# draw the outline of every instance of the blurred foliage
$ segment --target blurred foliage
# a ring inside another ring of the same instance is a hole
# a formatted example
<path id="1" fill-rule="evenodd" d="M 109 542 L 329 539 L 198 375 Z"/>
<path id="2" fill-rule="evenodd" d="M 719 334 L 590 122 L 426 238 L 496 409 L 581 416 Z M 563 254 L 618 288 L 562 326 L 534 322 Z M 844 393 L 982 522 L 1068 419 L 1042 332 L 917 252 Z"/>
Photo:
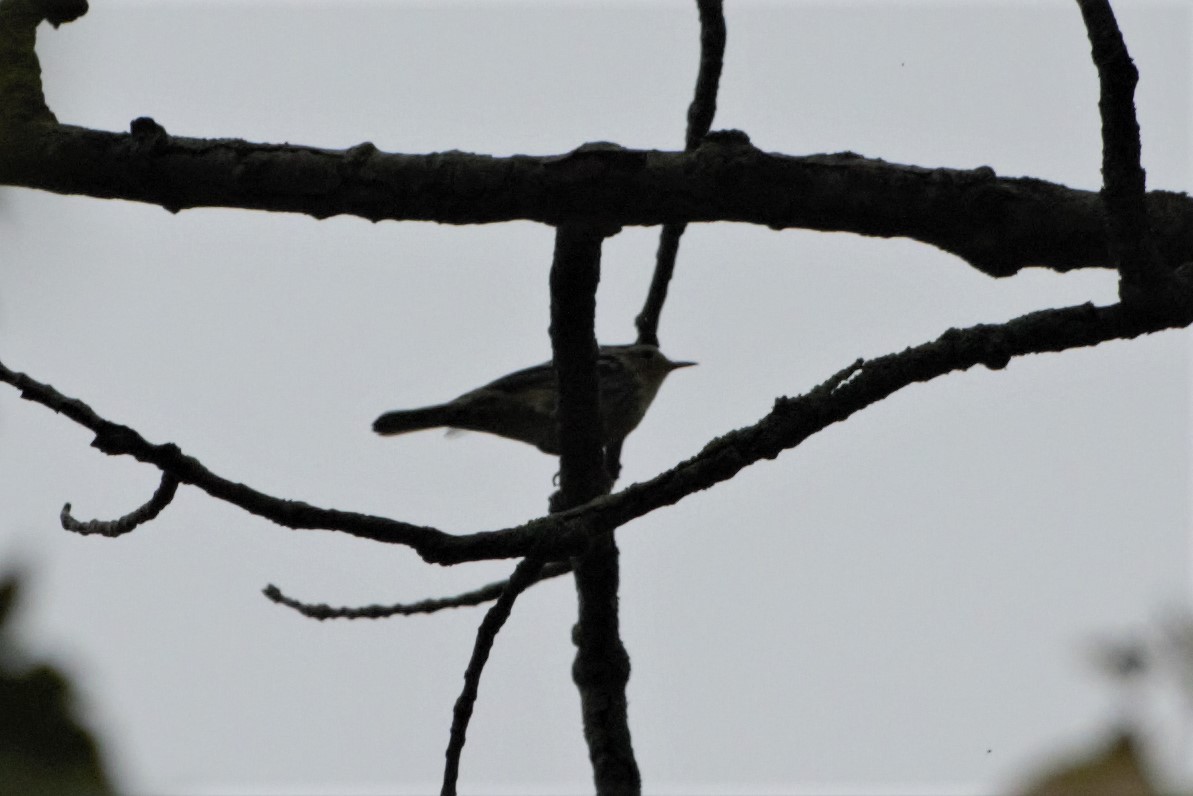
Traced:
<path id="1" fill-rule="evenodd" d="M 12 621 L 21 588 L 20 577 L 11 573 L 0 578 L 0 794 L 19 794 L 31 796 L 110 794 L 114 792 L 103 767 L 96 742 L 91 733 L 80 725 L 76 717 L 70 683 L 60 670 L 47 664 L 26 664 L 13 638 Z"/>
<path id="2" fill-rule="evenodd" d="M 1158 793 L 1146 776 L 1135 744 L 1130 735 L 1123 734 L 1114 739 L 1110 744 L 1081 759 L 1066 762 L 1045 774 L 1023 792 L 1023 796 L 1151 796 Z"/>

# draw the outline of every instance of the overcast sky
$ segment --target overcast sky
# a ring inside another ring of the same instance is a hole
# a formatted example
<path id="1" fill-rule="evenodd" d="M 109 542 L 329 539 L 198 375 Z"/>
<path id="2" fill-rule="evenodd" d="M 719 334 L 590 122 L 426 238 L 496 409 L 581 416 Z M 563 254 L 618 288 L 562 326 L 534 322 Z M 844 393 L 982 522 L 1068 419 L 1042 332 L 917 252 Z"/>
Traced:
<path id="1" fill-rule="evenodd" d="M 908 389 L 732 480 L 621 530 L 623 634 L 633 660 L 629 717 L 648 793 L 986 792 L 1010 786 L 1058 753 L 1094 741 L 1116 718 L 1120 695 L 1090 663 L 1095 642 L 1141 629 L 1189 601 L 1189 332 L 1176 331 L 954 375 Z M 527 446 L 483 435 L 376 437 L 369 427 L 379 412 L 446 400 L 508 371 L 546 359 L 551 229 L 527 222 L 467 228 L 208 209 L 172 215 L 157 207 L 4 188 L 0 193 L 0 359 L 160 442 L 172 441 L 222 475 L 276 495 L 464 532 L 508 526 L 544 513 L 556 462 Z M 259 589 L 272 582 L 299 599 L 349 605 L 453 594 L 508 575 L 510 563 L 431 568 L 410 552 L 324 532 L 289 532 L 185 487 L 158 520 L 119 540 L 75 537 L 57 526 L 64 501 L 82 518 L 119 516 L 148 498 L 159 477 L 150 467 L 97 454 L 83 428 L 0 389 L 0 558 L 25 564 L 33 578 L 23 625 L 30 647 L 69 666 L 121 784 L 137 794 L 437 791 L 450 717 L 481 610 L 372 622 L 314 622 L 264 600 Z M 638 148 L 680 149 L 699 47 L 692 4 L 404 4 L 108 3 L 38 40 L 49 104 L 63 122 L 117 131 L 148 115 L 172 133 L 345 148 L 369 139 L 384 151 L 557 154 L 598 139 Z M 715 128 L 742 128 L 761 149 L 794 154 L 844 151 L 932 167 L 993 169 L 1093 190 L 1100 184 L 1097 80 L 1074 3 L 728 3 L 728 47 Z M 921 243 L 722 224 L 690 227 L 660 331 L 665 353 L 701 364 L 673 375 L 624 452 L 623 484 L 644 479 L 695 453 L 708 439 L 762 417 L 778 396 L 802 393 L 854 359 L 897 351 L 957 326 L 1006 320 L 1037 308 L 1115 300 L 1112 274 L 1036 272 L 996 281 Z M 484 678 L 460 775 L 465 793 L 586 793 L 592 788 L 570 669 L 574 590 L 566 578 L 527 593 L 498 641 Z M 1137 96 L 1149 188 L 1190 187 L 1190 8 L 1178 3 L 1116 3 L 1141 79 Z M 628 342 L 650 275 L 657 229 L 627 229 L 605 245 L 598 315 L 602 342 Z"/>

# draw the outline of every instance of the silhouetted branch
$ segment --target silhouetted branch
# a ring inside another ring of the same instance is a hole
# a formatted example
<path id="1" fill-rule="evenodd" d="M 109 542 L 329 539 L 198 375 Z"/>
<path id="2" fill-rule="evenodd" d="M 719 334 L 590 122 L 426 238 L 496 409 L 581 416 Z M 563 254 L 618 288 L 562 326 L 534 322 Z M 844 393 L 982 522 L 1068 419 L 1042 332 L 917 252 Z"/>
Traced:
<path id="1" fill-rule="evenodd" d="M 355 607 L 334 607 L 327 604 L 306 603 L 285 595 L 279 588 L 271 584 L 262 591 L 269 600 L 293 609 L 308 617 L 320 620 L 335 619 L 375 619 L 432 613 L 447 609 L 475 606 L 498 599 L 510 582 L 506 579 L 488 584 L 477 589 L 450 597 L 424 599 L 417 602 L 386 605 L 371 605 Z M 553 562 L 543 566 L 533 583 L 545 581 L 572 572 L 570 562 Z"/>
<path id="2" fill-rule="evenodd" d="M 688 110 L 688 123 L 685 141 L 685 150 L 694 151 L 711 128 L 716 108 L 717 98 L 726 42 L 726 27 L 721 0 L 697 0 L 701 29 L 700 41 L 701 45 L 700 63 L 694 95 Z"/>
<path id="3" fill-rule="evenodd" d="M 183 455 L 176 445 L 151 445 L 132 429 L 101 419 L 83 404 L 0 364 L 0 381 L 16 386 L 25 398 L 47 406 L 96 432 L 95 446 L 106 453 L 134 456 L 218 498 L 289 528 L 337 530 L 377 541 L 410 545 L 426 561 L 443 564 L 534 555 L 543 560 L 560 560 L 580 552 L 597 536 L 734 476 L 741 469 L 795 447 L 814 434 L 910 385 L 982 364 L 994 369 L 1003 368 L 1013 357 L 1079 348 L 1193 324 L 1193 292 L 1189 285 L 1189 268 L 1178 270 L 1167 300 L 1154 310 L 1143 313 L 1117 304 L 1101 308 L 1091 304 L 1037 311 L 1002 324 L 983 324 L 963 329 L 951 329 L 936 340 L 865 362 L 842 383 L 837 376 L 797 398 L 778 398 L 771 412 L 753 425 L 724 434 L 706 445 L 697 455 L 652 478 L 567 511 L 547 515 L 515 527 L 457 536 L 380 517 L 327 509 L 271 497 L 212 474 L 195 459 Z"/>
<path id="4" fill-rule="evenodd" d="M 165 136 L 148 145 L 130 135 L 59 126 L 43 130 L 16 154 L 0 145 L 0 183 L 62 193 L 152 203 L 173 211 L 196 207 L 224 207 L 302 213 L 318 218 L 349 214 L 372 220 L 425 220 L 462 225 L 529 220 L 555 225 L 574 222 L 634 226 L 721 221 L 913 239 L 949 252 L 990 276 L 1009 276 L 1030 265 L 1062 271 L 1111 266 L 1099 195 L 1029 178 L 1000 178 L 990 169 L 960 170 L 899 165 L 846 153 L 794 157 L 708 138 L 692 153 L 608 149 L 546 157 L 495 157 L 455 152 L 420 155 L 385 154 L 365 145 L 347 150 Z M 1161 256 L 1172 265 L 1193 246 L 1193 198 L 1155 190 L 1148 194 L 1148 207 Z"/>
<path id="5" fill-rule="evenodd" d="M 480 678 L 496 637 L 509 616 L 516 598 L 538 579 L 544 563 L 540 560 L 528 558 L 518 564 L 497 601 L 487 612 L 478 630 L 472 654 L 465 672 L 465 685 L 454 707 L 441 794 L 445 796 L 454 796 L 459 774 L 460 757 L 465 743 L 467 729 L 478 692 Z"/>
<path id="6" fill-rule="evenodd" d="M 1163 312 L 1139 313 L 1120 304 L 1100 308 L 1090 304 L 1034 312 L 1001 324 L 983 324 L 963 329 L 950 329 L 934 341 L 852 365 L 802 396 L 776 399 L 772 412 L 753 425 L 724 434 L 706 445 L 697 455 L 647 481 L 638 483 L 578 508 L 545 519 L 569 529 L 583 527 L 581 532 L 593 537 L 603 529 L 620 527 L 636 518 L 733 477 L 740 469 L 800 445 L 805 439 L 908 386 L 979 365 L 1001 370 L 1014 357 L 1092 346 L 1113 339 L 1128 339 L 1165 329 L 1189 326 L 1193 321 L 1193 291 L 1189 283 L 1190 269 L 1182 269 Z"/>
<path id="7" fill-rule="evenodd" d="M 70 515 L 71 503 L 66 503 L 59 515 L 63 529 L 84 535 L 102 535 L 108 537 L 115 537 L 128 533 L 140 525 L 155 518 L 174 498 L 179 482 L 176 478 L 168 473 L 163 473 L 159 486 L 151 497 L 149 501 L 128 514 L 111 521 L 93 520 L 82 522 Z"/>
<path id="8" fill-rule="evenodd" d="M 555 512 L 581 505 L 608 491 L 613 483 L 603 453 L 596 361 L 597 347 L 594 326 L 603 232 L 589 228 L 563 227 L 557 229 L 554 261 L 551 270 L 551 336 L 560 389 L 559 412 L 562 448 L 560 459 L 560 491 L 551 498 L 551 511 Z M 617 554 L 612 527 L 572 560 L 578 596 L 578 620 L 573 635 L 577 648 L 572 677 L 580 693 L 584 731 L 597 794 L 634 794 L 640 792 L 641 783 L 629 732 L 625 690 L 629 673 L 628 656 L 619 635 Z"/>
<path id="9" fill-rule="evenodd" d="M 709 131 L 715 114 L 717 96 L 726 40 L 726 29 L 721 0 L 697 0 L 701 29 L 701 46 L 700 63 L 693 100 L 688 108 L 688 120 L 685 138 L 685 150 L 690 152 L 695 150 Z M 663 225 L 656 255 L 656 264 L 644 306 L 635 321 L 638 332 L 637 342 L 659 346 L 658 326 L 676 261 L 680 240 L 686 228 L 686 222 L 674 222 Z"/>
<path id="10" fill-rule="evenodd" d="M 1131 288 L 1144 293 L 1154 292 L 1169 277 L 1152 240 L 1146 203 L 1145 172 L 1141 165 L 1140 133 L 1134 105 L 1134 93 L 1138 80 L 1138 72 L 1130 57 L 1108 0 L 1078 0 L 1091 45 L 1092 57 L 1099 74 L 1103 151 L 1102 163 L 1103 185 L 1101 196 L 1105 206 L 1111 256 L 1121 273 L 1120 295 L 1126 302 L 1138 297 Z"/>
<path id="11" fill-rule="evenodd" d="M 612 484 L 603 459 L 604 437 L 600 412 L 597 365 L 598 345 L 594 331 L 597 287 L 600 279 L 601 250 L 604 238 L 613 231 L 586 227 L 563 226 L 557 229 L 550 278 L 550 334 L 558 387 L 558 418 L 561 448 L 560 453 L 559 494 L 552 500 L 551 511 L 575 506 L 607 492 Z"/>
<path id="12" fill-rule="evenodd" d="M 721 221 L 915 239 L 952 253 L 991 276 L 1007 276 L 1028 265 L 1063 271 L 1086 267 L 1118 267 L 1108 252 L 1101 205 L 1096 194 L 1031 179 L 1000 179 L 988 168 L 965 171 L 902 166 L 849 153 L 790 157 L 706 136 L 695 152 L 677 153 L 588 146 L 560 156 L 493 157 L 457 152 L 411 155 L 382 153 L 369 142 L 342 151 L 295 145 L 172 136 L 150 119 L 139 119 L 126 134 L 59 125 L 45 105 L 34 43 L 38 16 L 26 10 L 44 5 L 34 0 L 4 0 L 0 7 L 0 58 L 11 67 L 0 72 L 0 183 L 63 193 L 154 203 L 173 211 L 194 207 L 229 207 L 303 213 L 319 218 L 347 214 L 375 220 L 400 219 L 469 224 L 520 220 L 629 226 Z M 1183 263 L 1193 246 L 1193 200 L 1181 194 L 1153 191 L 1146 200 L 1156 246 L 1169 269 Z M 76 7 L 83 3 L 61 0 L 45 7 Z"/>
<path id="13" fill-rule="evenodd" d="M 457 563 L 462 538 L 435 529 L 375 516 L 316 507 L 303 502 L 284 500 L 264 494 L 246 485 L 230 481 L 210 471 L 198 460 L 185 454 L 173 443 L 151 444 L 133 429 L 104 419 L 83 402 L 63 395 L 49 385 L 41 383 L 22 373 L 13 372 L 0 362 L 0 380 L 19 389 L 23 398 L 42 404 L 94 432 L 92 446 L 109 455 L 128 455 L 152 465 L 179 482 L 194 485 L 210 495 L 288 528 L 338 530 L 356 536 L 382 542 L 408 545 L 430 562 Z M 534 540 L 538 535 L 524 536 L 518 541 L 507 535 L 502 536 L 497 549 L 491 546 L 496 537 L 483 533 L 472 537 L 465 547 L 476 545 L 473 552 L 526 549 L 537 549 Z M 481 558 L 517 557 L 517 551 L 510 555 L 481 553 Z"/>

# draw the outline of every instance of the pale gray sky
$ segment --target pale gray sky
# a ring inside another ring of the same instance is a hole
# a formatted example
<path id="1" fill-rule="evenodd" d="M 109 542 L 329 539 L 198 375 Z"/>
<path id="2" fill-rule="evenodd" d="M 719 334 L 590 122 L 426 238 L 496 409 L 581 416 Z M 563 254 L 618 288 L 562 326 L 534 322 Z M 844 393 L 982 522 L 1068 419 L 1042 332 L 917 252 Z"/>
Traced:
<path id="1" fill-rule="evenodd" d="M 1088 664 L 1090 645 L 1189 602 L 1189 333 L 1179 331 L 957 375 L 911 388 L 726 483 L 623 529 L 623 633 L 633 659 L 630 720 L 649 793 L 990 792 L 1110 726 L 1116 694 Z M 369 425 L 380 411 L 440 401 L 547 355 L 549 227 L 526 223 L 471 228 L 212 210 L 184 211 L 8 189 L 0 193 L 0 358 L 159 442 L 174 441 L 219 473 L 275 494 L 464 532 L 510 525 L 544 512 L 556 461 L 528 447 L 483 435 L 376 438 Z M 258 590 L 271 581 L 300 599 L 353 605 L 452 594 L 506 575 L 510 564 L 430 568 L 410 553 L 330 533 L 286 531 L 185 488 L 157 521 L 118 541 L 76 537 L 56 527 L 63 501 L 81 517 L 115 517 L 148 498 L 157 472 L 92 451 L 87 432 L 0 389 L 0 557 L 26 563 L 34 576 L 24 627 L 31 646 L 70 664 L 121 781 L 133 793 L 435 791 L 451 714 L 480 610 L 378 622 L 313 622 L 265 601 Z M 696 13 L 687 3 L 409 5 L 174 3 L 167 7 L 110 2 L 39 40 L 48 100 L 62 122 L 118 130 L 148 114 L 174 134 L 347 147 L 369 139 L 385 151 L 559 154 L 589 140 L 678 149 L 698 57 Z M 1033 176 L 1091 190 L 1100 184 L 1096 76 L 1074 3 L 730 4 L 725 71 L 714 128 L 743 128 L 759 148 L 795 154 L 849 150 L 890 161 Z M 923 244 L 736 225 L 690 227 L 660 332 L 667 353 L 702 364 L 673 376 L 625 450 L 623 482 L 646 479 L 858 358 L 896 351 L 959 325 L 1002 321 L 1036 308 L 1115 299 L 1111 273 L 1033 273 L 996 281 Z M 574 594 L 564 578 L 523 597 L 487 668 L 461 771 L 464 793 L 584 793 L 592 788 L 570 671 Z M 1150 188 L 1190 186 L 1190 10 L 1181 4 L 1115 4 L 1141 79 L 1137 98 Z M 628 229 L 606 244 L 597 331 L 604 342 L 628 342 L 650 273 L 657 230 Z"/>

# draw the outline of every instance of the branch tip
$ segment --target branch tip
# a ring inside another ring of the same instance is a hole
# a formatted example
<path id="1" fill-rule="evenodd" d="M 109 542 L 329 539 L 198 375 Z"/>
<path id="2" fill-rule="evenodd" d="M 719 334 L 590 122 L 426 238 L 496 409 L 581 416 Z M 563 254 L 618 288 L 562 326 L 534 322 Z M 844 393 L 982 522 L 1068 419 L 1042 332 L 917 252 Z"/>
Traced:
<path id="1" fill-rule="evenodd" d="M 116 519 L 107 521 L 99 520 L 80 521 L 73 517 L 71 503 L 65 503 L 60 513 L 60 523 L 65 530 L 84 535 L 100 535 L 113 538 L 129 533 L 137 527 L 155 518 L 174 498 L 180 481 L 168 473 L 163 473 L 158 487 L 147 502 L 130 513 Z"/>

